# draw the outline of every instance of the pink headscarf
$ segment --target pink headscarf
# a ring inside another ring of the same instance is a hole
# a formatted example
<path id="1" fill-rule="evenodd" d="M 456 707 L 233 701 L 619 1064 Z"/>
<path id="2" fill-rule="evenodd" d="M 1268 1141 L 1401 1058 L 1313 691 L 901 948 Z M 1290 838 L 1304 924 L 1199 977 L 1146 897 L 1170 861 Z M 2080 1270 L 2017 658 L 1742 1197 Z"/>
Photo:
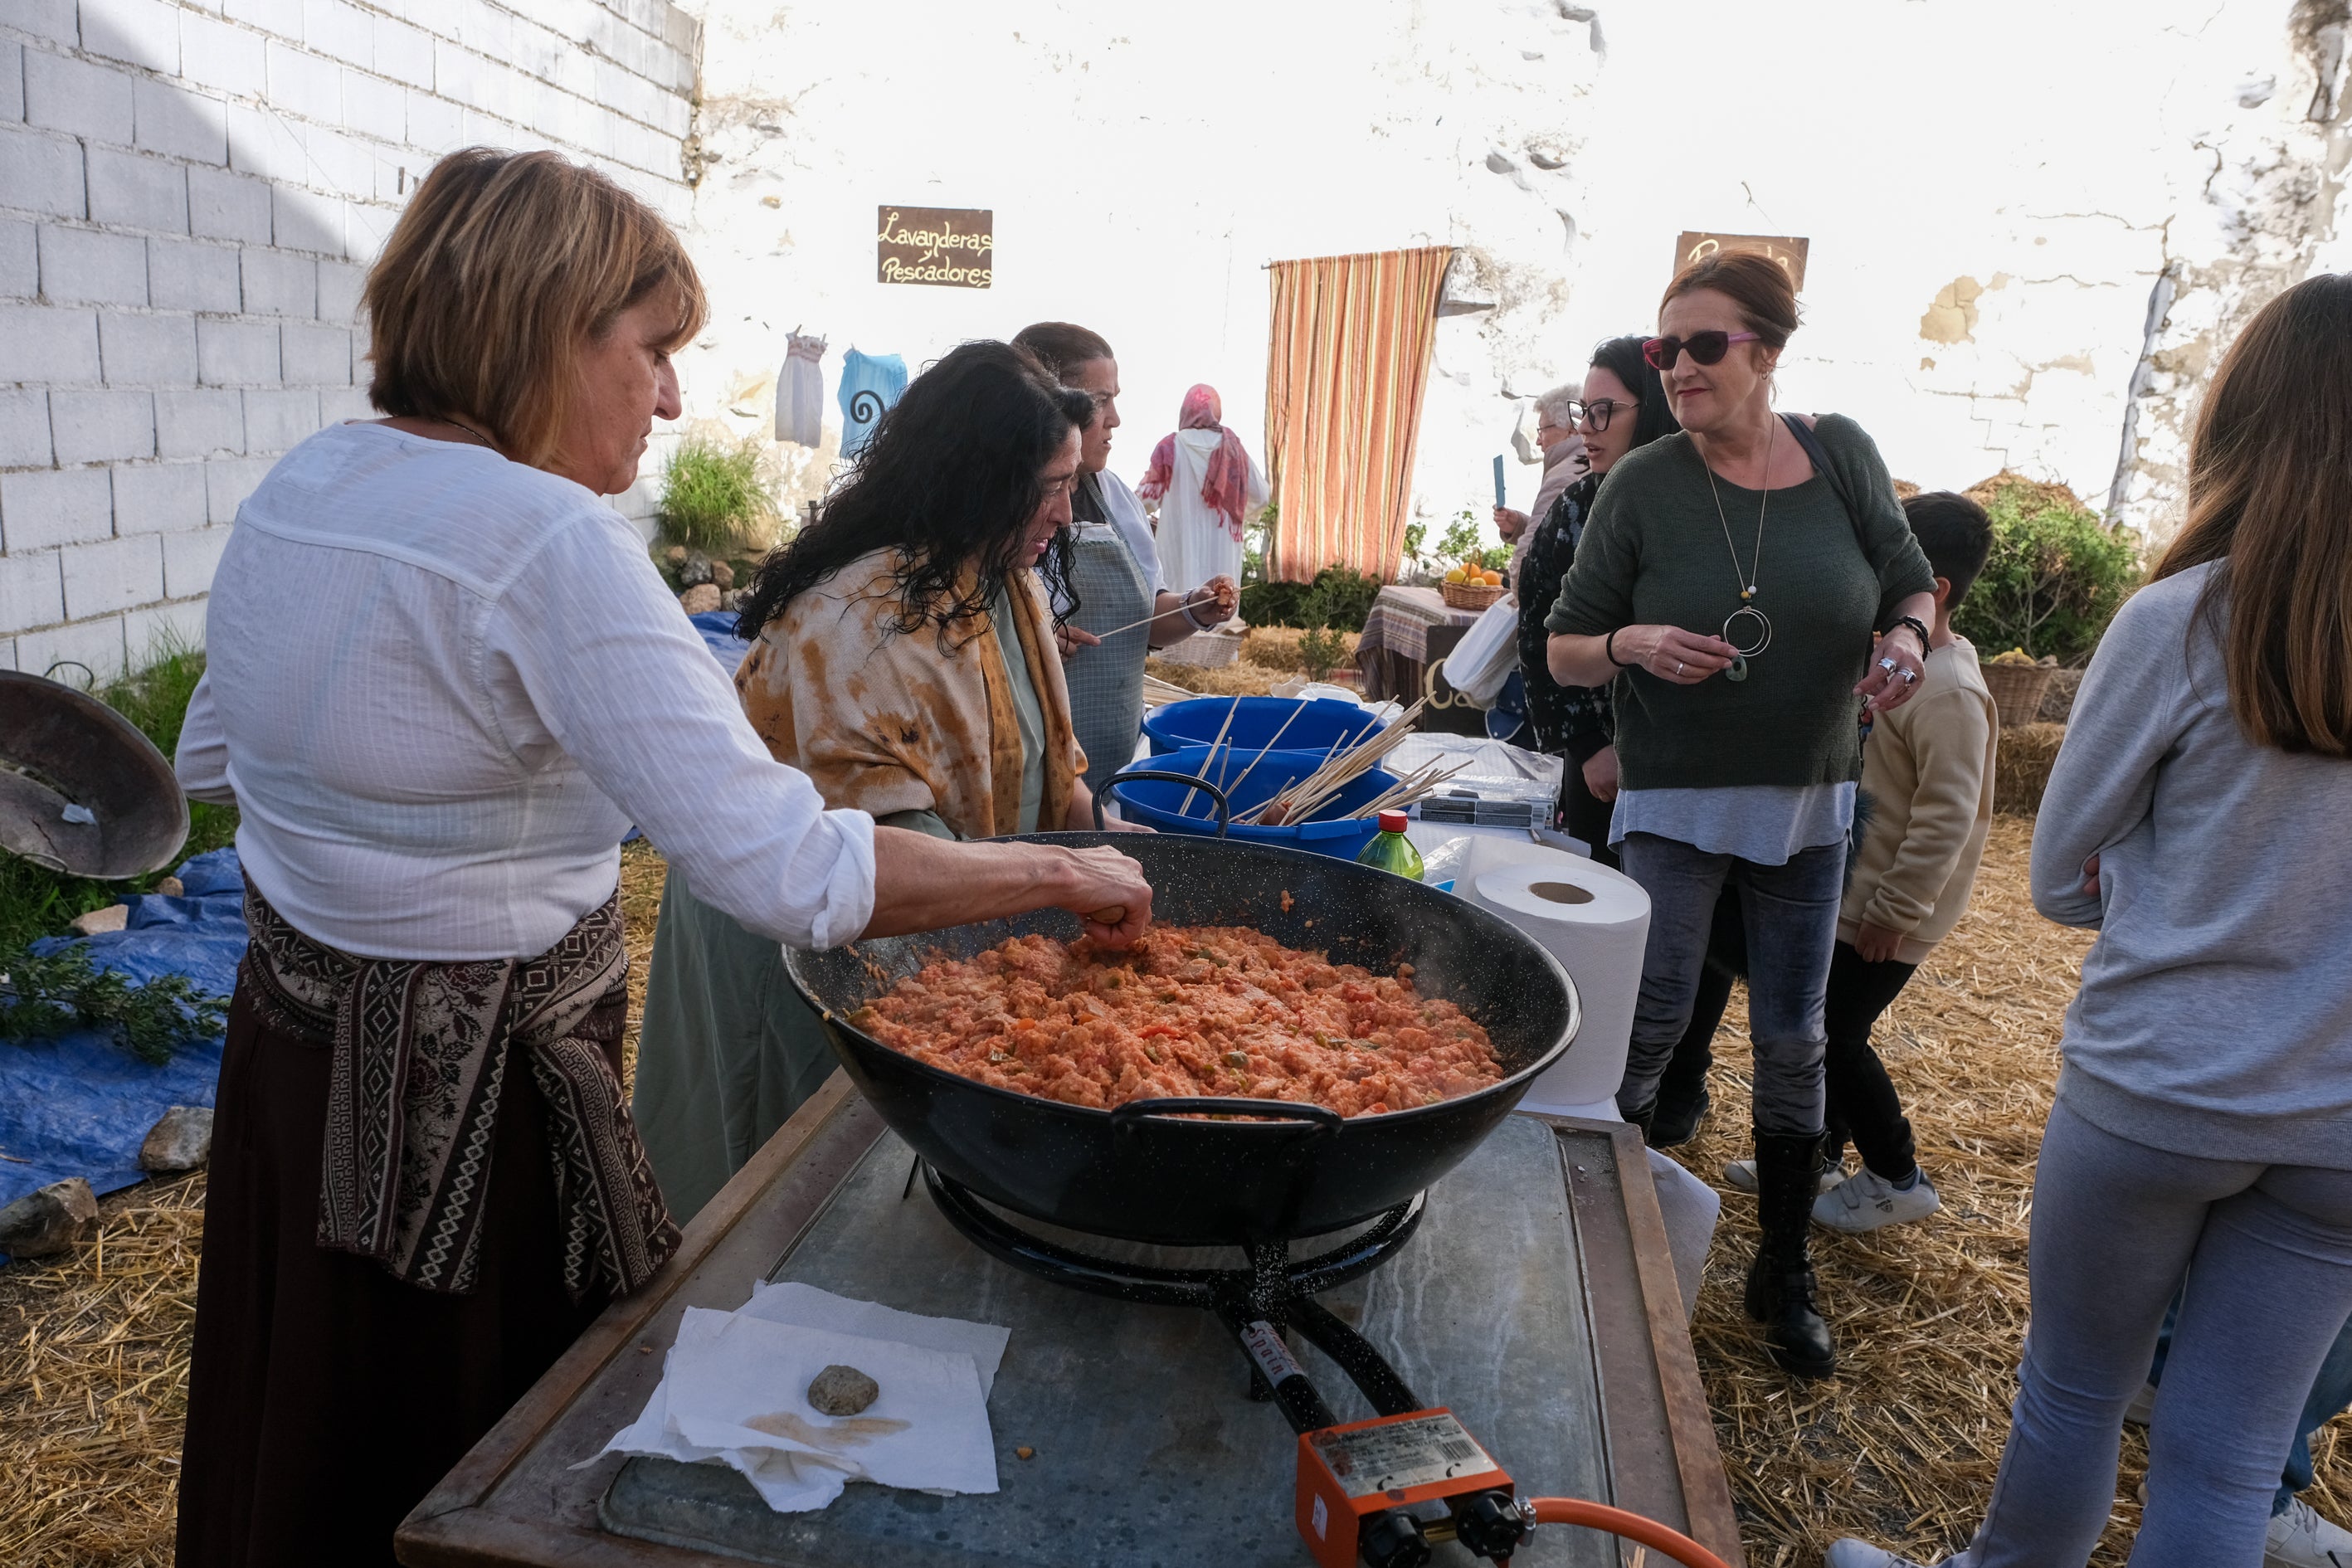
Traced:
<path id="1" fill-rule="evenodd" d="M 1224 515 L 1233 540 L 1241 542 L 1250 461 L 1239 436 L 1221 424 L 1222 411 L 1220 396 L 1211 385 L 1194 384 L 1184 397 L 1180 413 L 1180 429 L 1221 430 L 1222 441 L 1206 466 L 1201 498 L 1210 507 Z M 1172 479 L 1176 434 L 1171 432 L 1155 447 L 1146 474 L 1136 493 L 1142 499 L 1154 501 L 1164 496 Z"/>

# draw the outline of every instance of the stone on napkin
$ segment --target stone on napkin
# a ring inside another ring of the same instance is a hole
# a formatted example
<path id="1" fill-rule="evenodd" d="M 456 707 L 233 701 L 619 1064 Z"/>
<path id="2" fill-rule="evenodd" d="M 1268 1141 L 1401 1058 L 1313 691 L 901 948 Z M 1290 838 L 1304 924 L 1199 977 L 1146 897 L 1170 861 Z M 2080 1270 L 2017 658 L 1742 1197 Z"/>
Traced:
<path id="1" fill-rule="evenodd" d="M 687 1460 L 715 1459 L 742 1472 L 773 1510 L 798 1512 L 825 1507 L 851 1478 L 919 1490 L 984 1493 L 998 1489 L 993 1447 L 978 1367 L 970 1355 L 772 1322 L 759 1318 L 688 1309 L 667 1363 L 664 1379 L 637 1421 L 615 1436 L 604 1452 L 652 1453 Z M 837 1363 L 860 1367 L 875 1376 L 883 1392 L 865 1415 L 845 1420 L 827 1418 L 807 1405 L 806 1387 L 822 1368 Z"/>

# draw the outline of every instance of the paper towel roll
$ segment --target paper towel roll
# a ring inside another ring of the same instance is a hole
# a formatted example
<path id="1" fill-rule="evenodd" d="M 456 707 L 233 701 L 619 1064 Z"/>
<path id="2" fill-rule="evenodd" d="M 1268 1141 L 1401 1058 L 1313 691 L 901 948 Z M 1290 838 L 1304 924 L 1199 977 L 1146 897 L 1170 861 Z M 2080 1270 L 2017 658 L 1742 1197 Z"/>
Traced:
<path id="1" fill-rule="evenodd" d="M 1576 1040 L 1565 1056 L 1536 1081 L 1519 1109 L 1572 1115 L 1577 1108 L 1612 1100 L 1622 1079 L 1639 985 L 1650 913 L 1649 897 L 1633 879 L 1589 859 L 1553 853 L 1522 851 L 1523 858 L 1476 871 L 1456 890 L 1514 924 L 1558 959 L 1577 986 L 1583 1018 Z"/>

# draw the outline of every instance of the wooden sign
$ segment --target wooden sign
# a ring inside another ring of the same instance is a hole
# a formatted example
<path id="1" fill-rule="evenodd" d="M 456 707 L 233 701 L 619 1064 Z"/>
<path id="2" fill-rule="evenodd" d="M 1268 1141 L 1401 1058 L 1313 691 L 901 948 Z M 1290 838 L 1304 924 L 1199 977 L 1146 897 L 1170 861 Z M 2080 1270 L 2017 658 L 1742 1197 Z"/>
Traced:
<path id="1" fill-rule="evenodd" d="M 1678 239 L 1674 268 L 1675 272 L 1713 254 L 1739 251 L 1761 254 L 1780 265 L 1789 273 L 1793 289 L 1803 289 L 1810 240 L 1803 237 L 1750 236 L 1685 231 Z"/>
<path id="2" fill-rule="evenodd" d="M 985 209 L 940 209 L 884 205 L 877 209 L 877 281 L 884 283 L 988 289 L 992 283 L 992 211 Z"/>

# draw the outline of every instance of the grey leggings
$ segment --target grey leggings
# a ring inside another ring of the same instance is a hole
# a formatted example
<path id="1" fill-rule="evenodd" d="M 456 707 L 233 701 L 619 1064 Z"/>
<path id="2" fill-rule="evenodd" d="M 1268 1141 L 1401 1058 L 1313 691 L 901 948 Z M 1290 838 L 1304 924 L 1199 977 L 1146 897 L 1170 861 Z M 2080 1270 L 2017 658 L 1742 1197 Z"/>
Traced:
<path id="1" fill-rule="evenodd" d="M 2151 1426 L 2147 1510 L 2130 1568 L 2260 1568 L 2278 1474 L 2294 1440 L 2304 1401 L 2352 1304 L 2352 1171 L 2208 1160 L 2167 1152 L 2099 1130 L 2059 1101 L 2052 1110 L 2036 1173 L 2030 1252 L 2032 1322 L 2010 1434 L 1984 1526 L 1952 1568 L 2082 1568 L 2106 1524 L 2114 1500 L 2122 1412 L 2143 1384 L 2168 1302 L 2186 1274 L 2180 1312 Z"/>

